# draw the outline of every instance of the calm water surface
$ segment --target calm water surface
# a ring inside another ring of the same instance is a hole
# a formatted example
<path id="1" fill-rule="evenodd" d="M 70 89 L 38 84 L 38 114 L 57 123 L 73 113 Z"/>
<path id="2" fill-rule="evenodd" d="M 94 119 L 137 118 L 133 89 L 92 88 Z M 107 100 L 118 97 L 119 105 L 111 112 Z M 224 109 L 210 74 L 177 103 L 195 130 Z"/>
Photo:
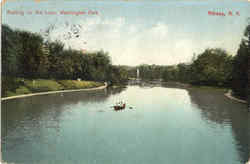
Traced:
<path id="1" fill-rule="evenodd" d="M 42 163 L 75 164 L 193 164 L 243 164 L 248 158 L 250 147 L 250 115 L 247 111 L 245 105 L 234 102 L 224 97 L 222 91 L 210 89 L 183 89 L 160 87 L 149 87 L 129 86 L 125 89 L 109 90 L 85 93 L 79 92 L 30 97 L 22 99 L 10 100 L 2 102 L 2 152 L 3 160 L 9 162 L 28 164 Z M 124 99 L 132 109 L 128 108 L 122 111 L 114 111 L 111 107 L 116 101 Z"/>

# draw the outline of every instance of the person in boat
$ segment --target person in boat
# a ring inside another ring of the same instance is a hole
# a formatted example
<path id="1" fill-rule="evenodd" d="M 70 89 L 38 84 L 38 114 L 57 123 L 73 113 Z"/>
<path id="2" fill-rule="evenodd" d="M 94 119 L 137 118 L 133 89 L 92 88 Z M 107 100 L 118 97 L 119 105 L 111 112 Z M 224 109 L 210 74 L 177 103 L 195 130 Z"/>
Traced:
<path id="1" fill-rule="evenodd" d="M 116 109 L 124 109 L 125 107 L 125 102 L 121 101 L 119 101 L 119 103 L 118 101 L 114 107 Z"/>

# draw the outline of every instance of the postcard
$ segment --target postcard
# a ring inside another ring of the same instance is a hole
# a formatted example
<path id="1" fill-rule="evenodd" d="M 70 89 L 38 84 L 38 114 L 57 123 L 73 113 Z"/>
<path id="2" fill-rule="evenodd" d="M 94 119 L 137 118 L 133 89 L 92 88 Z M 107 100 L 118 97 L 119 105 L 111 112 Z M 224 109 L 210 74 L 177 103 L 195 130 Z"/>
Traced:
<path id="1" fill-rule="evenodd" d="M 250 162 L 250 27 L 250 0 L 244 0 L 53 0 L 1 0 L 1 144 L 0 163 L 7 164 L 182 164 L 245 164 Z"/>

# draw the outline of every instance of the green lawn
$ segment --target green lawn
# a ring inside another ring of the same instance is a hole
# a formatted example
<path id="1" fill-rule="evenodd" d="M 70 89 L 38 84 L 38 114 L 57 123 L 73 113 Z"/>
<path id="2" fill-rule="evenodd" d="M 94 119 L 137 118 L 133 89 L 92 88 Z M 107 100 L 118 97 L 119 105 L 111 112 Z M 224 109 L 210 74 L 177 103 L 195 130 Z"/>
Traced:
<path id="1" fill-rule="evenodd" d="M 8 90 L 6 91 L 6 95 L 1 95 L 4 97 L 14 96 L 32 93 L 44 92 L 51 91 L 67 90 L 72 89 L 80 89 L 93 88 L 101 86 L 105 85 L 104 84 L 99 82 L 87 81 L 67 80 L 58 80 L 38 79 L 31 80 L 27 79 L 24 79 L 16 78 L 18 79 L 14 79 L 18 82 L 18 86 L 16 89 L 12 90 Z M 6 88 L 10 88 L 12 87 L 8 87 Z"/>

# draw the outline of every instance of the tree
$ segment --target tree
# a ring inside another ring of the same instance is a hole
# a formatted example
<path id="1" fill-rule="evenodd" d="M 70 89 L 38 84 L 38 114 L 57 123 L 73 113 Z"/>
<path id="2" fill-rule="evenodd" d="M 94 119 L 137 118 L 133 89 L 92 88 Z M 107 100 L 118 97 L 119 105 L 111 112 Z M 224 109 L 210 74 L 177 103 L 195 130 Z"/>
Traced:
<path id="1" fill-rule="evenodd" d="M 191 78 L 190 75 L 191 71 L 190 69 L 190 65 L 183 63 L 181 63 L 177 65 L 178 71 L 178 81 L 182 82 L 189 83 Z"/>
<path id="2" fill-rule="evenodd" d="M 48 49 L 48 57 L 50 64 L 49 66 L 50 78 L 59 78 L 60 76 L 60 72 L 59 68 L 61 67 L 62 61 L 62 56 L 64 49 L 64 44 L 61 42 L 57 40 L 53 42 L 45 42 L 45 44 Z"/>
<path id="3" fill-rule="evenodd" d="M 110 72 L 108 76 L 112 84 L 123 84 L 127 82 L 128 80 L 128 72 L 126 68 L 122 66 L 116 66 L 112 65 L 108 68 L 110 69 L 109 73 Z"/>
<path id="4" fill-rule="evenodd" d="M 249 23 L 244 32 L 244 37 L 241 42 L 241 43 L 237 52 L 237 54 L 234 58 L 233 63 L 232 85 L 233 94 L 236 96 L 243 98 L 247 98 L 247 95 L 250 95 L 249 91 L 247 92 L 249 77 L 250 79 L 249 75 L 250 49 L 250 23 Z"/>
<path id="5" fill-rule="evenodd" d="M 44 54 L 42 49 L 43 45 L 43 39 L 40 35 L 29 32 L 23 31 L 19 31 L 18 33 L 19 39 L 20 44 L 21 42 L 21 47 L 18 53 L 19 57 L 20 64 L 19 69 L 20 67 L 20 75 L 27 78 L 34 78 L 43 77 L 47 76 L 48 72 L 49 64 L 48 55 Z"/>
<path id="6" fill-rule="evenodd" d="M 2 74 L 1 79 L 2 85 L 1 94 L 4 96 L 6 96 L 8 90 L 14 90 L 18 87 L 18 83 L 14 80 L 15 76 L 17 76 L 18 72 L 18 64 L 19 66 L 18 57 L 18 53 L 17 55 L 18 49 L 18 45 L 17 36 L 16 32 L 12 30 L 9 26 L 5 25 L 3 25 L 2 28 L 2 49 L 1 54 L 2 54 L 1 58 L 2 62 Z"/>
<path id="7" fill-rule="evenodd" d="M 231 77 L 232 69 L 232 56 L 228 55 L 226 51 L 225 51 L 221 49 L 218 48 L 214 49 L 206 49 L 202 54 L 198 55 L 197 59 L 191 64 L 191 83 L 195 84 L 204 85 L 221 86 L 225 86 L 229 84 L 229 81 Z"/>
<path id="8" fill-rule="evenodd" d="M 3 25 L 2 28 L 2 76 L 14 76 L 16 75 L 18 71 L 17 46 L 16 38 L 17 38 L 16 34 L 9 26 Z"/>

